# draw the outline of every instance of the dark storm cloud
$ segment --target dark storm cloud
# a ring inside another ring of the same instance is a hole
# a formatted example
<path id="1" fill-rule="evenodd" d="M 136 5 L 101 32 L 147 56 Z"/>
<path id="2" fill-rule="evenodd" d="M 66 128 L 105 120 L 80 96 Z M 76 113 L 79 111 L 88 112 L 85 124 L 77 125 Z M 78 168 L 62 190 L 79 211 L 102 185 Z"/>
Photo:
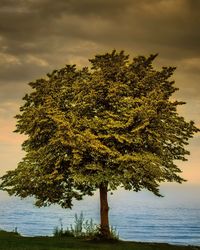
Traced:
<path id="1" fill-rule="evenodd" d="M 55 49 L 56 41 L 58 47 L 60 40 L 62 46 L 64 42 L 80 40 L 89 40 L 104 46 L 109 45 L 113 47 L 128 47 L 131 49 L 149 46 L 150 49 L 161 49 L 165 50 L 169 47 L 177 51 L 176 55 L 183 56 L 182 49 L 184 49 L 187 56 L 200 52 L 199 46 L 200 32 L 198 32 L 200 21 L 198 10 L 199 1 L 183 0 L 170 0 L 166 1 L 156 0 L 149 1 L 145 0 L 141 1 L 121 0 L 116 1 L 110 0 L 84 0 L 80 1 L 76 0 L 60 0 L 56 1 L 52 0 L 30 1 L 8 1 L 1 2 L 0 30 L 8 45 L 8 51 L 12 53 L 27 53 L 28 51 L 40 53 L 46 53 L 52 49 Z"/>

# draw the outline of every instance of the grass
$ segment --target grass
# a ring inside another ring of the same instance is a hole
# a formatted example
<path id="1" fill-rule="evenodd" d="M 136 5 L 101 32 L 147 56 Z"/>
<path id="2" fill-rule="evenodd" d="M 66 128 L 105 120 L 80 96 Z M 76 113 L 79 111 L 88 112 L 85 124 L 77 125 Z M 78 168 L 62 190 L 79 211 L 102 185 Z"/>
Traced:
<path id="1" fill-rule="evenodd" d="M 190 246 L 178 246 L 166 244 L 154 243 L 144 243 L 135 242 L 115 241 L 110 242 L 102 241 L 89 241 L 81 239 L 66 237 L 67 238 L 61 237 L 62 238 L 56 237 L 23 237 L 14 232 L 10 232 L 0 231 L 0 250 L 66 250 L 70 249 L 71 250 L 106 250 L 110 249 L 121 250 L 196 250 L 200 250 L 200 247 Z"/>

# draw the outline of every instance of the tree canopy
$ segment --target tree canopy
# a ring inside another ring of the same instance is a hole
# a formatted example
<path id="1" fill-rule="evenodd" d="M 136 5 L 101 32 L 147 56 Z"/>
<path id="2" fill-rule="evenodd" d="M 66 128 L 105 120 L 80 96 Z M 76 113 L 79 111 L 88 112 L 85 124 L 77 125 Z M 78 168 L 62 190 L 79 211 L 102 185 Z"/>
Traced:
<path id="1" fill-rule="evenodd" d="M 115 51 L 97 56 L 90 60 L 91 66 L 79 69 L 74 65 L 68 65 L 49 74 L 45 77 L 29 83 L 32 89 L 31 93 L 25 95 L 23 104 L 17 117 L 17 127 L 16 132 L 27 135 L 22 147 L 26 154 L 15 170 L 9 171 L 2 178 L 1 188 L 9 193 L 23 197 L 32 196 L 36 197 L 36 205 L 41 206 L 56 203 L 66 208 L 72 206 L 72 198 L 80 199 L 85 195 L 92 195 L 93 191 L 103 185 L 114 191 L 118 186 L 128 190 L 138 191 L 142 189 L 147 189 L 156 195 L 160 195 L 159 190 L 160 183 L 165 181 L 182 183 L 183 179 L 179 175 L 181 171 L 176 164 L 176 160 L 184 161 L 189 153 L 185 148 L 189 139 L 199 130 L 195 126 L 193 121 L 186 122 L 184 118 L 177 113 L 177 106 L 185 103 L 171 98 L 172 94 L 178 90 L 170 78 L 174 71 L 175 67 L 164 67 L 159 70 L 155 69 L 152 64 L 157 55 L 151 55 L 147 57 L 141 56 L 136 57 L 131 60 L 123 51 L 119 52 Z"/>

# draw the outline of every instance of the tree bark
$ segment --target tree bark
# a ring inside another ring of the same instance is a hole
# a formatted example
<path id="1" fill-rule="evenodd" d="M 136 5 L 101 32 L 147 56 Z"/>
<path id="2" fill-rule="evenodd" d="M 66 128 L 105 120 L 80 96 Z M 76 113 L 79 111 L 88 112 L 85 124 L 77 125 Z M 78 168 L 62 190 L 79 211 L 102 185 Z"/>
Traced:
<path id="1" fill-rule="evenodd" d="M 108 213 L 109 209 L 107 195 L 107 184 L 103 184 L 103 182 L 100 186 L 99 191 L 100 189 L 100 217 L 101 221 L 100 228 L 102 237 L 107 239 L 110 238 L 110 234 L 109 221 Z"/>

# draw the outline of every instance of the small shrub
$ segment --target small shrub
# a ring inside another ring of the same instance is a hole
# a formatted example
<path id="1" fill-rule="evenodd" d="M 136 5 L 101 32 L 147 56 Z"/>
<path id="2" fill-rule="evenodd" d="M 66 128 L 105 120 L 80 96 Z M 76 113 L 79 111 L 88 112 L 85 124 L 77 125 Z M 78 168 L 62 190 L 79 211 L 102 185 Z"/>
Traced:
<path id="1" fill-rule="evenodd" d="M 54 228 L 53 233 L 54 237 L 74 237 L 74 235 L 69 229 L 68 227 L 65 231 L 63 228 L 63 226 L 62 219 L 59 219 L 60 225 L 60 227 L 58 227 L 58 226 Z"/>
<path id="2" fill-rule="evenodd" d="M 76 213 L 75 216 L 74 226 L 71 225 L 71 231 L 75 237 L 80 237 L 84 236 L 84 230 L 83 232 L 84 224 L 84 217 L 82 211 L 79 216 Z"/>
<path id="3" fill-rule="evenodd" d="M 68 228 L 65 230 L 58 228 L 60 227 L 55 227 L 53 231 L 53 236 L 56 237 L 74 237 L 74 235 Z"/>
<path id="4" fill-rule="evenodd" d="M 20 235 L 18 232 L 18 230 L 16 226 L 13 231 L 14 234 L 16 235 Z"/>
<path id="5" fill-rule="evenodd" d="M 98 225 L 93 222 L 93 219 L 89 219 L 91 220 L 86 220 L 83 226 L 84 226 L 85 234 L 87 237 L 93 237 L 98 234 L 99 234 L 99 229 Z"/>
<path id="6" fill-rule="evenodd" d="M 62 221 L 60 218 L 60 227 L 55 227 L 53 233 L 54 236 L 57 237 L 75 237 L 79 238 L 96 239 L 102 239 L 101 230 L 100 231 L 100 226 L 94 223 L 92 219 L 88 220 L 85 220 L 82 211 L 79 216 L 76 214 L 75 213 L 75 218 L 74 225 L 71 224 L 70 227 L 65 230 L 64 231 Z M 110 227 L 110 235 L 109 239 L 112 240 L 119 240 L 119 235 L 117 232 L 116 228 L 112 227 Z"/>
<path id="7" fill-rule="evenodd" d="M 56 238 L 57 237 L 61 236 L 62 232 L 60 228 L 57 226 L 53 229 L 53 234 Z"/>
<path id="8" fill-rule="evenodd" d="M 119 240 L 119 233 L 117 231 L 116 227 L 111 226 L 110 229 L 110 235 L 111 239 L 115 240 Z"/>

